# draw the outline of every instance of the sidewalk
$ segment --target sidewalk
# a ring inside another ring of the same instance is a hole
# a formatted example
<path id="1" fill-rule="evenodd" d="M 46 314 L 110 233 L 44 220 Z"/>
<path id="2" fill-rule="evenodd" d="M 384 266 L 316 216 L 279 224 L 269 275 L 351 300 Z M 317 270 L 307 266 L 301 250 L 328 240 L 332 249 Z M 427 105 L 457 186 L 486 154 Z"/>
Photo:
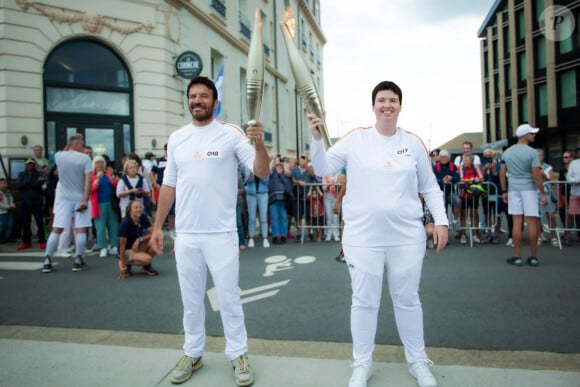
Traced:
<path id="1" fill-rule="evenodd" d="M 11 387 L 44 386 L 70 387 L 75 386 L 171 386 L 168 375 L 181 355 L 181 335 L 13 326 L 0 326 L 0 378 L 2 386 Z M 508 352 L 466 351 L 432 348 L 427 351 L 435 362 L 433 370 L 440 387 L 547 387 L 580 387 L 580 355 L 530 352 Z M 347 386 L 350 374 L 350 344 L 255 340 L 250 339 L 250 362 L 255 370 L 255 386 L 274 387 L 304 387 Z M 224 339 L 208 337 L 203 367 L 183 386 L 221 387 L 234 386 L 231 367 L 221 351 Z M 377 346 L 375 353 L 374 375 L 367 386 L 416 386 L 415 380 L 409 375 L 403 362 L 396 360 L 402 356 L 401 348 L 393 346 Z M 520 369 L 516 364 L 531 368 L 537 369 Z"/>

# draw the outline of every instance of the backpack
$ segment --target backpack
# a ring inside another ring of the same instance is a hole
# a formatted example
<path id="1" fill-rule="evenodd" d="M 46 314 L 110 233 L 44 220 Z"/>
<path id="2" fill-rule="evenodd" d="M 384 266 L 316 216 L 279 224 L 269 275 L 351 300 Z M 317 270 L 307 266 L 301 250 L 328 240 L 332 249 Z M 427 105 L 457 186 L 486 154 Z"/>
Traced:
<path id="1" fill-rule="evenodd" d="M 137 189 L 142 189 L 143 187 L 143 176 L 139 174 L 138 173 L 138 178 L 139 178 L 136 186 L 134 187 L 131 185 L 129 180 L 127 176 L 126 175 L 122 175 L 121 179 L 122 178 L 126 186 L 130 189 L 136 188 Z M 135 198 L 142 198 L 142 195 L 136 195 L 132 193 L 128 196 L 130 201 L 135 200 Z"/>
<path id="2" fill-rule="evenodd" d="M 449 162 L 449 168 L 451 173 L 453 173 L 455 170 L 455 165 L 451 162 Z M 441 164 L 442 163 L 438 162 L 436 164 L 436 173 L 438 174 L 441 170 Z"/>

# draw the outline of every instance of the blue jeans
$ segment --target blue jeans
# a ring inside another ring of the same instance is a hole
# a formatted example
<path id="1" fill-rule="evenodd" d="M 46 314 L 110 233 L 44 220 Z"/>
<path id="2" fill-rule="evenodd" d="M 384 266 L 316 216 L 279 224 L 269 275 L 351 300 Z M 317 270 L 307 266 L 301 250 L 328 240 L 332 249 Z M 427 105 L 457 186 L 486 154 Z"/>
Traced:
<path id="1" fill-rule="evenodd" d="M 118 246 L 118 230 L 119 220 L 112 207 L 111 202 L 106 202 L 102 203 L 99 203 L 99 216 L 93 219 L 96 230 L 97 241 L 96 246 L 99 249 L 106 248 L 107 246 L 116 247 Z"/>
<path id="2" fill-rule="evenodd" d="M 258 193 L 256 194 L 247 194 L 246 199 L 248 210 L 248 233 L 250 238 L 254 237 L 256 233 L 256 210 L 258 210 L 260 216 L 261 236 L 265 238 L 268 236 L 268 193 Z"/>
<path id="3" fill-rule="evenodd" d="M 11 211 L 8 211 L 8 212 L 4 214 L 0 214 L 0 240 L 6 240 L 10 239 L 12 235 L 13 219 L 13 215 Z"/>
<path id="4" fill-rule="evenodd" d="M 242 212 L 242 206 L 239 202 L 236 207 L 237 227 L 237 231 L 239 242 L 239 246 L 244 246 L 246 245 L 243 225 Z"/>
<path id="5" fill-rule="evenodd" d="M 270 214 L 272 230 L 273 237 L 279 237 L 286 236 L 288 225 L 288 218 L 284 199 L 281 201 L 276 201 L 270 204 Z"/>

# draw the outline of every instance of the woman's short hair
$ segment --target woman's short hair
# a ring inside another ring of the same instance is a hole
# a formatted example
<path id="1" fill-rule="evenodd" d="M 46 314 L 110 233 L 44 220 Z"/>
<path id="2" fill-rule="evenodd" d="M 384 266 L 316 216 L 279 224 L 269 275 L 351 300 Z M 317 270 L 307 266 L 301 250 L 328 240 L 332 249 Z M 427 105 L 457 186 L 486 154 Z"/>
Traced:
<path id="1" fill-rule="evenodd" d="M 138 162 L 132 159 L 128 159 L 123 166 L 123 170 L 124 174 L 127 174 L 128 172 L 128 168 L 133 165 L 137 167 L 138 169 L 139 165 Z"/>
<path id="2" fill-rule="evenodd" d="M 93 170 L 96 166 L 96 163 L 99 162 L 104 162 L 106 168 L 107 164 L 105 158 L 99 155 L 98 155 L 94 157 L 92 161 L 93 166 Z"/>

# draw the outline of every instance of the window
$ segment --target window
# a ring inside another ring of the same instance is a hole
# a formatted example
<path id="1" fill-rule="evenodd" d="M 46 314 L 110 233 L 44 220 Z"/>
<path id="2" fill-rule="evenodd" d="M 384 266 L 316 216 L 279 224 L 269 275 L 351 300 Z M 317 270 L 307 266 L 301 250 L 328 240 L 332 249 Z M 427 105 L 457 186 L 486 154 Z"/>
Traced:
<path id="1" fill-rule="evenodd" d="M 516 32 L 516 36 L 518 40 L 523 40 L 525 37 L 525 21 L 523 9 L 516 12 L 516 26 L 517 30 Z"/>
<path id="2" fill-rule="evenodd" d="M 94 41 L 81 40 L 66 42 L 52 52 L 46 62 L 44 72 L 45 82 L 63 86 L 68 85 L 97 87 L 103 89 L 129 90 L 131 86 L 128 73 L 124 64 L 110 49 Z"/>
<path id="3" fill-rule="evenodd" d="M 545 11 L 545 7 L 544 0 L 535 0 L 534 4 L 535 18 L 535 22 L 538 23 L 541 21 L 541 17 L 544 11 Z"/>
<path id="4" fill-rule="evenodd" d="M 544 37 L 542 36 L 543 37 L 539 37 L 535 40 L 536 48 L 535 53 L 536 67 L 538 70 L 545 69 L 547 60 L 546 53 L 546 42 Z"/>
<path id="5" fill-rule="evenodd" d="M 528 98 L 527 94 L 521 94 L 519 97 L 519 122 L 527 122 L 529 121 L 528 116 L 528 111 L 529 113 L 528 106 Z"/>
<path id="6" fill-rule="evenodd" d="M 526 81 L 528 75 L 527 71 L 526 54 L 527 53 L 523 52 L 519 54 L 518 55 L 519 76 L 518 80 L 522 81 Z"/>
<path id="7" fill-rule="evenodd" d="M 537 100 L 537 109 L 539 117 L 545 117 L 549 114 L 548 113 L 547 87 L 546 84 L 542 84 L 537 86 L 536 98 Z"/>
<path id="8" fill-rule="evenodd" d="M 577 83 L 576 70 L 567 71 L 560 74 L 560 98 L 561 102 L 560 107 L 563 108 L 569 108 L 578 106 Z"/>
<path id="9" fill-rule="evenodd" d="M 511 64 L 510 66 L 509 64 L 505 66 L 505 72 L 504 76 L 505 80 L 505 86 L 506 94 L 508 94 L 510 93 L 512 89 L 511 70 Z"/>

